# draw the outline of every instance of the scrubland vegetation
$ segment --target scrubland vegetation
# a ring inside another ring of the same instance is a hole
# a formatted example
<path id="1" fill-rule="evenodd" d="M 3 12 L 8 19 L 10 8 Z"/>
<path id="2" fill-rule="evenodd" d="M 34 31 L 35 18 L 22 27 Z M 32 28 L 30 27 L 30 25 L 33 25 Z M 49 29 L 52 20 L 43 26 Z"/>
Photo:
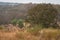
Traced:
<path id="1" fill-rule="evenodd" d="M 19 27 L 15 27 L 15 26 L 10 25 L 9 28 L 5 28 L 5 29 L 0 29 L 0 40 L 60 40 L 60 29 L 53 29 L 53 28 L 44 28 L 44 29 L 34 28 L 32 29 L 31 27 L 30 29 L 28 28 L 28 29 L 21 29 Z M 12 27 L 11 27 L 12 26 Z M 29 29 L 29 30 L 28 29 Z"/>
<path id="2" fill-rule="evenodd" d="M 0 40 L 60 40 L 60 27 L 57 23 L 58 15 L 58 10 L 57 12 L 56 8 L 53 7 L 52 4 L 37 4 L 37 5 L 28 10 L 26 18 L 22 19 L 23 18 L 14 18 L 11 20 L 10 21 L 7 25 L 4 21 L 3 24 L 1 21 L 2 24 L 0 26 Z M 4 23 L 5 23 L 5 24 L 4 25 Z"/>

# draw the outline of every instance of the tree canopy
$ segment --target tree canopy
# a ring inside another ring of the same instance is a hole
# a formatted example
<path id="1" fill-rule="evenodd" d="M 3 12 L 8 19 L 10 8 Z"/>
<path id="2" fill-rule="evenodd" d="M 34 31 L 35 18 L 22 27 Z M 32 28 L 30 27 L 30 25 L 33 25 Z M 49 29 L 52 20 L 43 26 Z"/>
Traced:
<path id="1" fill-rule="evenodd" d="M 38 5 L 28 10 L 28 14 L 27 18 L 29 21 L 30 22 L 34 24 L 41 24 L 46 27 L 53 26 L 55 24 L 56 26 L 56 20 L 57 22 L 56 18 L 57 20 L 57 15 L 58 13 L 56 9 L 57 8 L 55 8 L 50 4 L 38 4 Z"/>

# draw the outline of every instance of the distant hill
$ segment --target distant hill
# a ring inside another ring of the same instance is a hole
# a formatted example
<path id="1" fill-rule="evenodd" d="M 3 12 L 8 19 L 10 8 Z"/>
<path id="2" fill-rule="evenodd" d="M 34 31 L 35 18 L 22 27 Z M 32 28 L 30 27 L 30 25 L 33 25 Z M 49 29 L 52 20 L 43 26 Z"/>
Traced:
<path id="1" fill-rule="evenodd" d="M 11 20 L 16 18 L 17 19 L 23 18 L 22 19 L 26 18 L 28 9 L 29 9 L 34 6 L 36 5 L 34 4 L 30 4 L 32 3 L 26 4 L 21 4 L 23 3 L 16 5 L 5 4 L 7 5 L 0 5 L 0 22 L 1 20 L 0 24 L 3 23 L 7 23 L 5 22 L 9 23 Z"/>
<path id="2" fill-rule="evenodd" d="M 20 3 L 14 3 L 4 2 L 0 2 L 0 5 L 18 5 Z"/>
<path id="3" fill-rule="evenodd" d="M 17 3 L 10 3 L 0 2 L 0 24 L 3 23 L 7 23 L 5 22 L 9 23 L 11 20 L 16 18 L 17 19 L 21 19 L 19 18 L 25 19 L 27 15 L 27 11 L 31 8 L 37 5 L 38 4 L 27 3 L 29 4 Z M 53 3 L 53 7 L 55 7 L 59 13 L 58 16 L 59 21 L 60 19 L 60 5 L 54 5 Z"/>

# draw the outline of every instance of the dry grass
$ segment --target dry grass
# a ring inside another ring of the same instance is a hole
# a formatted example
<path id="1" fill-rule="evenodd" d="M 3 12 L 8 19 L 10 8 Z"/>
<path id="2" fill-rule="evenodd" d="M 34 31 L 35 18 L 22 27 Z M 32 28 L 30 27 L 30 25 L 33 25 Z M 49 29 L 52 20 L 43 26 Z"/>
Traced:
<path id="1" fill-rule="evenodd" d="M 60 30 L 56 29 L 45 29 L 41 30 L 40 34 L 41 32 L 40 36 L 40 40 L 60 40 Z"/>
<path id="2" fill-rule="evenodd" d="M 33 35 L 35 33 L 31 34 L 31 33 L 26 30 L 28 29 L 20 29 L 17 27 L 12 27 L 8 30 L 10 31 L 2 30 L 4 31 L 0 30 L 0 40 L 60 40 L 60 30 L 56 29 L 43 29 L 38 32 L 41 33 L 37 36 Z M 37 32 L 36 34 L 38 34 Z M 11 30 L 11 28 L 12 28 L 12 29 Z"/>

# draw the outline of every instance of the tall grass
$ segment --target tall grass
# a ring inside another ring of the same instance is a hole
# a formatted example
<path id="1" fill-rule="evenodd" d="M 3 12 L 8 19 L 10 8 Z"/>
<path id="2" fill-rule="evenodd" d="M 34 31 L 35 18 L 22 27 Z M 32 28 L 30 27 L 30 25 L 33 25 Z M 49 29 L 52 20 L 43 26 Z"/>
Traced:
<path id="1" fill-rule="evenodd" d="M 14 29 L 16 31 L 8 32 L 2 31 L 4 32 L 0 31 L 0 40 L 60 40 L 60 29 L 47 28 L 42 29 L 42 28 L 39 27 L 41 26 L 37 26 L 33 27 L 25 29 L 21 29 L 19 30 L 18 28 Z M 13 28 L 15 28 L 14 26 Z M 17 32 L 17 30 L 18 30 L 18 31 Z"/>

